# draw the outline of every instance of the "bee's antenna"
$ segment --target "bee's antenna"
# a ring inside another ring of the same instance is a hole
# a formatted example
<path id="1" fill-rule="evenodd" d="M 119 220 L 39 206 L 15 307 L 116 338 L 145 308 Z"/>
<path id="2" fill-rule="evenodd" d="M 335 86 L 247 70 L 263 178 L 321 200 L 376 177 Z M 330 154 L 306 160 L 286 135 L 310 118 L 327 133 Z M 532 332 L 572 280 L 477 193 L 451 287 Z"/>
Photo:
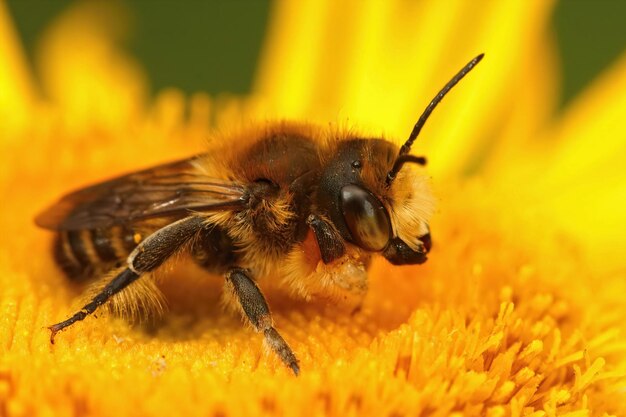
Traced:
<path id="1" fill-rule="evenodd" d="M 422 156 L 418 156 L 407 154 L 403 155 L 399 155 L 396 159 L 392 168 L 391 172 L 399 172 L 402 167 L 405 163 L 415 163 L 423 166 L 427 164 L 426 158 Z"/>
<path id="2" fill-rule="evenodd" d="M 388 173 L 386 179 L 386 185 L 388 188 L 395 178 L 400 169 L 406 160 L 402 162 L 400 159 L 403 155 L 408 154 L 413 143 L 419 134 L 426 121 L 434 109 L 442 100 L 449 91 L 468 73 L 481 61 L 485 53 L 481 53 L 464 66 L 439 92 L 432 100 L 421 115 L 414 127 L 408 139 L 402 146 L 392 168 Z"/>

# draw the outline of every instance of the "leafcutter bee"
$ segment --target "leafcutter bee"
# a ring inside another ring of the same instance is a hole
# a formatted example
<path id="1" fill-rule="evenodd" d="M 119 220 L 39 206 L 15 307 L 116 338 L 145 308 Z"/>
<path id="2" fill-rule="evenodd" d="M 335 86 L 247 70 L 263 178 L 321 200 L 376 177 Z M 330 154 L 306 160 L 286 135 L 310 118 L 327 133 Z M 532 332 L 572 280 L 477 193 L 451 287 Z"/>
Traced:
<path id="1" fill-rule="evenodd" d="M 387 140 L 333 132 L 298 124 L 280 123 L 266 126 L 245 137 L 235 138 L 200 155 L 123 176 L 70 193 L 38 216 L 35 222 L 40 226 L 57 232 L 54 250 L 56 260 L 68 275 L 75 279 L 107 274 L 112 278 L 84 307 L 67 319 L 50 327 L 52 344 L 58 332 L 83 319 L 144 275 L 156 270 L 175 254 L 186 251 L 205 269 L 225 276 L 226 292 L 252 326 L 263 334 L 268 345 L 295 374 L 299 373 L 298 360 L 290 347 L 274 327 L 269 307 L 257 283 L 260 278 L 281 280 L 297 294 L 306 297 L 320 289 L 331 287 L 362 294 L 366 288 L 366 271 L 372 254 L 380 254 L 394 265 L 420 264 L 426 261 L 431 245 L 429 222 L 433 209 L 433 198 L 422 168 L 426 163 L 426 158 L 408 154 L 412 145 L 432 111 L 454 85 L 464 77 L 482 58 L 482 53 L 464 66 L 431 101 L 415 125 L 408 139 L 400 148 Z"/>

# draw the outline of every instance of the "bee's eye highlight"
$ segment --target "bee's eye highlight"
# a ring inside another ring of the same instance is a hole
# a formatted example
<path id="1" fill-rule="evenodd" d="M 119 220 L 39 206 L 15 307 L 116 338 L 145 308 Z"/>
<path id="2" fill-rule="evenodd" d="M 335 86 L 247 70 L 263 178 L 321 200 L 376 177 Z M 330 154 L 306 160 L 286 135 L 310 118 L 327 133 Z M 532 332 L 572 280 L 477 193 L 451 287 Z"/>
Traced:
<path id="1" fill-rule="evenodd" d="M 380 251 L 385 247 L 391 236 L 391 225 L 387 211 L 381 202 L 372 194 L 366 190 L 356 185 L 351 184 L 345 186 L 341 189 L 340 200 L 342 212 L 344 218 L 347 226 L 356 244 L 364 249 L 371 251 Z"/>

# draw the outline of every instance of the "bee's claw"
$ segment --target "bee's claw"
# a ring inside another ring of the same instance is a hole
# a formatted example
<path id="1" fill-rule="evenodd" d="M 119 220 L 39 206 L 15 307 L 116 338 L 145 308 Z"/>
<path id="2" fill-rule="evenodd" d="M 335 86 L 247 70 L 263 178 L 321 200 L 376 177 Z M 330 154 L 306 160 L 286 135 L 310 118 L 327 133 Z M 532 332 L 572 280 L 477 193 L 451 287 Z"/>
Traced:
<path id="1" fill-rule="evenodd" d="M 293 372 L 295 376 L 299 376 L 300 370 L 299 366 L 297 361 L 290 363 L 289 366 Z"/>
<path id="2" fill-rule="evenodd" d="M 67 326 L 64 321 L 63 323 L 58 323 L 47 327 L 47 329 L 51 331 L 50 338 L 50 343 L 54 345 L 54 340 L 57 333 L 62 330 Z"/>
<path id="3" fill-rule="evenodd" d="M 47 329 L 51 331 L 50 338 L 50 343 L 53 344 L 54 344 L 54 340 L 56 333 L 60 330 L 56 328 L 56 325 L 51 325 L 53 326 L 48 326 Z"/>

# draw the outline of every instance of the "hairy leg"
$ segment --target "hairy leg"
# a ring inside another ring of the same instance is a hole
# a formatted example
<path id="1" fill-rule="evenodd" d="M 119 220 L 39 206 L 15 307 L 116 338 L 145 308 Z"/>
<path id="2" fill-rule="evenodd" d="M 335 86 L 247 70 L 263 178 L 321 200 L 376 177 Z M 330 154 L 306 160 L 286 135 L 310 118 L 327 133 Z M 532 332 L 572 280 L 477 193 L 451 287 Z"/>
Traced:
<path id="1" fill-rule="evenodd" d="M 79 311 L 66 320 L 48 327 L 51 332 L 50 341 L 54 344 L 54 337 L 60 331 L 83 319 L 93 312 L 101 305 L 139 278 L 144 273 L 154 270 L 164 262 L 194 236 L 203 226 L 203 220 L 197 217 L 189 217 L 173 223 L 160 229 L 149 236 L 137 246 L 127 259 L 127 268 L 123 270 L 112 280 L 87 304 Z"/>
<path id="2" fill-rule="evenodd" d="M 227 273 L 226 278 L 227 282 L 231 287 L 246 317 L 256 330 L 263 333 L 268 344 L 272 349 L 280 358 L 284 364 L 291 368 L 295 375 L 299 375 L 299 367 L 297 358 L 286 342 L 273 326 L 273 322 L 269 308 L 263 295 L 257 285 L 249 276 L 245 269 L 234 267 Z"/>

